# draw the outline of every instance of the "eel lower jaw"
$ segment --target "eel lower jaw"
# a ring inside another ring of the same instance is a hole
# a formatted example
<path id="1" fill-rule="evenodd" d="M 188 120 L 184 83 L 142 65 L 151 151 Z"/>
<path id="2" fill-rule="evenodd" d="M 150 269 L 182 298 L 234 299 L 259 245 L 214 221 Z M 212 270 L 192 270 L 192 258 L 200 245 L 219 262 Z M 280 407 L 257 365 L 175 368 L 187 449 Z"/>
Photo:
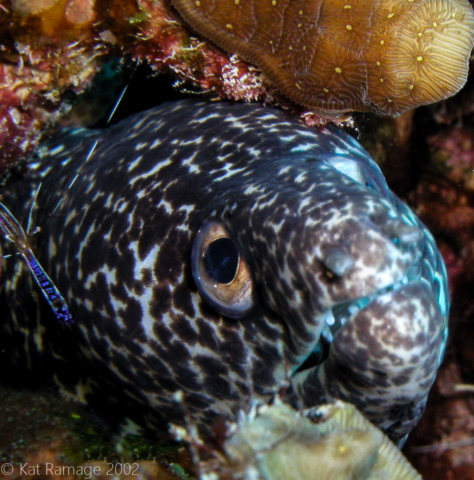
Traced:
<path id="1" fill-rule="evenodd" d="M 295 372 L 300 372 L 314 367 L 325 361 L 328 356 L 331 345 L 337 332 L 363 309 L 369 306 L 375 300 L 382 295 L 394 292 L 404 287 L 411 282 L 416 281 L 420 279 L 420 273 L 417 265 L 413 265 L 401 279 L 388 286 L 378 290 L 367 296 L 350 301 L 337 304 L 326 310 L 321 317 L 320 320 L 324 325 L 319 339 L 314 348 L 308 356 L 296 370 Z"/>
<path id="2" fill-rule="evenodd" d="M 368 306 L 379 297 L 388 293 L 394 292 L 402 288 L 411 282 L 419 280 L 420 276 L 418 268 L 413 265 L 401 279 L 383 288 L 378 290 L 367 296 L 356 299 L 351 301 L 338 304 L 327 310 L 323 315 L 324 326 L 321 335 L 327 343 L 332 343 L 335 334 L 348 322 L 354 317 L 364 308 Z"/>

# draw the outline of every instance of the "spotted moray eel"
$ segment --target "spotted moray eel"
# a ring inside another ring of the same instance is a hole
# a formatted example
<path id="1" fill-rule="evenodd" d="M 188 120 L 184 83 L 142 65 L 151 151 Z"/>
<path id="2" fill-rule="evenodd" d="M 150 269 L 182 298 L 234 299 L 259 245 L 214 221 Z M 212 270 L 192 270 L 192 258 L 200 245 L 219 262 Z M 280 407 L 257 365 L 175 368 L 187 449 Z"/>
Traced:
<path id="1" fill-rule="evenodd" d="M 400 442 L 420 419 L 446 343 L 448 304 L 445 267 L 431 235 L 410 210 L 390 192 L 378 167 L 356 141 L 336 128 L 309 129 L 277 110 L 254 105 L 198 102 L 185 100 L 137 114 L 106 130 L 68 130 L 51 144 L 43 146 L 23 177 L 9 180 L 3 191 L 3 201 L 25 226 L 28 215 L 40 230 L 30 238 L 35 254 L 66 300 L 74 321 L 68 325 L 56 320 L 18 255 L 6 259 L 2 301 L 10 304 L 2 333 L 14 363 L 51 370 L 63 391 L 100 409 L 107 417 L 155 431 L 170 422 L 182 422 L 185 415 L 201 426 L 212 424 L 218 418 L 231 418 L 253 398 L 268 399 L 286 385 L 285 400 L 302 409 L 338 398 L 351 402 L 395 440 Z M 4 253 L 12 252 L 12 243 L 2 241 Z M 184 392 L 182 404 L 172 394 Z"/>

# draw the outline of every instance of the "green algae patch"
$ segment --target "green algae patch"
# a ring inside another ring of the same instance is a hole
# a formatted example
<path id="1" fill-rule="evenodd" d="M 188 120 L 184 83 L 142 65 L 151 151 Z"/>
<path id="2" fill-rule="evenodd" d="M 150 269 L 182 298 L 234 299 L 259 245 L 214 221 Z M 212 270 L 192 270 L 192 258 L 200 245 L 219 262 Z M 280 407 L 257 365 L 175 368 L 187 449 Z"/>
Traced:
<path id="1" fill-rule="evenodd" d="M 92 412 L 80 404 L 63 398 L 52 389 L 43 389 L 36 391 L 25 389 L 16 389 L 0 386 L 0 403 L 2 407 L 0 418 L 0 466 L 12 469 L 8 480 L 16 480 L 27 476 L 31 480 L 51 480 L 69 478 L 72 471 L 74 478 L 85 478 L 91 472 L 100 472 L 93 477 L 98 480 L 110 478 L 110 472 L 118 479 L 132 478 L 136 480 L 154 479 L 171 480 L 175 479 L 190 480 L 194 478 L 192 462 L 185 447 L 175 442 L 166 442 L 134 435 L 119 435 L 105 424 Z M 136 472 L 132 477 L 126 474 Z"/>

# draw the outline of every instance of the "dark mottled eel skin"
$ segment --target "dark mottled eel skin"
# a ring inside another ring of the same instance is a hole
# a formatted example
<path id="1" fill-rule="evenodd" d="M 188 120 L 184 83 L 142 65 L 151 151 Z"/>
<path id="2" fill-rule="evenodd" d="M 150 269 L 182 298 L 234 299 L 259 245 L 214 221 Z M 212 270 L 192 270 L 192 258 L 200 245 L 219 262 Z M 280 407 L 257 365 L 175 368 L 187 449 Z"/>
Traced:
<path id="1" fill-rule="evenodd" d="M 304 127 L 280 111 L 254 105 L 198 102 L 186 100 L 137 114 L 104 131 L 71 130 L 42 148 L 25 177 L 9 181 L 3 192 L 3 201 L 25 226 L 32 202 L 32 226 L 41 228 L 30 240 L 38 259 L 66 300 L 74 321 L 70 326 L 58 322 L 39 293 L 19 255 L 5 259 L 5 281 L 2 300 L 11 306 L 2 331 L 15 362 L 52 370 L 61 389 L 101 409 L 110 418 L 120 417 L 148 429 L 162 428 L 168 421 L 182 422 L 185 409 L 172 394 L 182 390 L 187 411 L 200 426 L 231 417 L 253 397 L 267 399 L 291 378 L 284 398 L 301 409 L 338 397 L 353 403 L 396 441 L 400 441 L 419 420 L 441 359 L 446 339 L 448 304 L 445 268 L 431 235 L 412 212 L 390 192 L 380 171 L 360 144 L 337 129 L 314 130 Z M 1 240 L 4 253 L 12 252 L 12 243 Z"/>

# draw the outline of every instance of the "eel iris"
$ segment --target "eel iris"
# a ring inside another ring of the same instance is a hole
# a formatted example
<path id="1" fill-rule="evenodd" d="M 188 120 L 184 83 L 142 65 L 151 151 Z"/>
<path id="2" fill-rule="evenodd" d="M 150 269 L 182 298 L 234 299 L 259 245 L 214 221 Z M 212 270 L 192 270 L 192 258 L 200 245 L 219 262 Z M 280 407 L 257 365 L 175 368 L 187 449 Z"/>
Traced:
<path id="1" fill-rule="evenodd" d="M 4 188 L 3 201 L 23 226 L 28 218 L 39 231 L 29 238 L 29 246 L 66 301 L 74 322 L 59 322 L 45 299 L 39 295 L 27 264 L 15 255 L 5 259 L 3 301 L 10 305 L 2 329 L 15 363 L 51 370 L 60 388 L 110 415 L 149 429 L 163 428 L 168 421 L 182 422 L 186 411 L 203 428 L 219 418 L 231 418 L 252 398 L 267 400 L 289 382 L 284 398 L 296 408 L 308 408 L 336 398 L 351 402 L 395 440 L 400 441 L 419 420 L 443 353 L 447 332 L 448 302 L 445 267 L 431 235 L 406 205 L 391 193 L 377 165 L 355 140 L 336 128 L 309 129 L 279 111 L 255 105 L 199 102 L 184 100 L 137 114 L 105 130 L 68 130 L 40 149 L 23 178 L 11 178 Z M 2 239 L 3 252 L 12 252 L 12 242 Z M 175 400 L 177 391 L 181 391 L 184 405 Z"/>

